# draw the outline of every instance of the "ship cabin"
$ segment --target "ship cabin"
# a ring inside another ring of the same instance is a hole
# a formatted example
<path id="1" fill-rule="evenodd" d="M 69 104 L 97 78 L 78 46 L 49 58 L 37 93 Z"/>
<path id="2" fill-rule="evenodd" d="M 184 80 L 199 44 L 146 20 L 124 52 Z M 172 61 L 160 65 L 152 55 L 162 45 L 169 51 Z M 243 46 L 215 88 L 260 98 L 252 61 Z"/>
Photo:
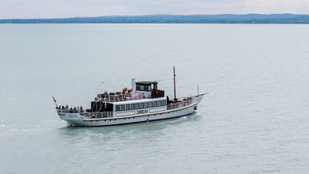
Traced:
<path id="1" fill-rule="evenodd" d="M 164 97 L 164 91 L 162 90 L 157 89 L 157 86 L 158 82 L 154 81 L 139 81 L 141 82 L 136 82 L 136 92 L 142 94 L 142 98 L 157 98 Z"/>
<path id="2" fill-rule="evenodd" d="M 143 81 L 135 82 L 135 79 L 132 79 L 132 88 L 127 90 L 125 87 L 122 92 L 113 92 L 109 93 L 105 92 L 104 94 L 98 94 L 94 101 L 91 102 L 91 109 L 87 110 L 90 112 L 99 112 L 104 113 L 109 112 L 114 112 L 114 114 L 109 114 L 116 116 L 131 115 L 151 112 L 152 110 L 154 111 L 161 110 L 165 110 L 167 105 L 167 99 L 164 95 L 164 91 L 158 89 L 158 82 L 154 81 Z"/>

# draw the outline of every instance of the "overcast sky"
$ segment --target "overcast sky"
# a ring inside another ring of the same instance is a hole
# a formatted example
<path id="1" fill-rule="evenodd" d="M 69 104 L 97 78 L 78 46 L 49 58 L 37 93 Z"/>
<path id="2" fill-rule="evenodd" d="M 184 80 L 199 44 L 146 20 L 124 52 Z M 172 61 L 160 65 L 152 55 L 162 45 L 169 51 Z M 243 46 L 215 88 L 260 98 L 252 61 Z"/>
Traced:
<path id="1" fill-rule="evenodd" d="M 243 14 L 254 13 L 267 14 L 282 13 L 305 14 L 309 14 L 309 0 L 0 0 L 0 19 L 25 18 L 51 18 L 82 17 L 90 17 L 114 15 L 138 15 L 161 14 L 177 14 L 181 15 L 200 14 Z"/>

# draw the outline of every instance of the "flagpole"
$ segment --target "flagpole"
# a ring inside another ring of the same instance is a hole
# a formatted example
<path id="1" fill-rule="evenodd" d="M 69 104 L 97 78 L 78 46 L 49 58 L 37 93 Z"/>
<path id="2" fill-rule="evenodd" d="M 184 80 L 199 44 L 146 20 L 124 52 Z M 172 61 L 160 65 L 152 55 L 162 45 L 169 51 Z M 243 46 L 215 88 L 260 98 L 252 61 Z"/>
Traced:
<path id="1" fill-rule="evenodd" d="M 53 99 L 56 106 L 57 107 L 58 107 L 56 101 L 56 99 L 52 96 Z"/>

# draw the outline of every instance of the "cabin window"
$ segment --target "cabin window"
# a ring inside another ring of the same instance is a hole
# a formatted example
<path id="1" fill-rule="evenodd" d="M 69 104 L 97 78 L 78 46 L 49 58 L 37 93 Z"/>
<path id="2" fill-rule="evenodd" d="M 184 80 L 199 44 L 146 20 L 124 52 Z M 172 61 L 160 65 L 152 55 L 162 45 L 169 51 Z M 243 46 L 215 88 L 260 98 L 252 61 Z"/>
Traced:
<path id="1" fill-rule="evenodd" d="M 143 91 L 151 91 L 151 85 L 149 84 L 137 84 L 136 86 L 136 90 Z"/>
<path id="2" fill-rule="evenodd" d="M 135 104 L 131 104 L 131 109 L 134 110 L 135 108 Z"/>
<path id="3" fill-rule="evenodd" d="M 145 102 L 145 108 L 148 108 L 149 107 L 147 102 L 146 104 Z"/>
<path id="4" fill-rule="evenodd" d="M 138 90 L 144 91 L 145 90 L 145 86 L 143 85 L 137 85 L 136 88 Z"/>
<path id="5" fill-rule="evenodd" d="M 162 106 L 162 101 L 158 101 L 158 106 Z"/>
<path id="6" fill-rule="evenodd" d="M 149 102 L 148 105 L 150 108 L 153 107 L 153 102 Z"/>
<path id="7" fill-rule="evenodd" d="M 120 105 L 116 105 L 116 111 L 120 111 Z"/>
<path id="8" fill-rule="evenodd" d="M 154 101 L 153 106 L 156 107 L 157 107 L 157 101 Z"/>
<path id="9" fill-rule="evenodd" d="M 136 103 L 135 105 L 135 109 L 139 109 L 139 103 Z"/>
<path id="10" fill-rule="evenodd" d="M 130 104 L 127 104 L 126 106 L 126 110 L 130 110 Z"/>
<path id="11" fill-rule="evenodd" d="M 143 109 L 144 107 L 144 103 L 140 103 L 139 109 Z"/>
<path id="12" fill-rule="evenodd" d="M 121 111 L 124 111 L 125 109 L 125 105 L 121 105 Z"/>

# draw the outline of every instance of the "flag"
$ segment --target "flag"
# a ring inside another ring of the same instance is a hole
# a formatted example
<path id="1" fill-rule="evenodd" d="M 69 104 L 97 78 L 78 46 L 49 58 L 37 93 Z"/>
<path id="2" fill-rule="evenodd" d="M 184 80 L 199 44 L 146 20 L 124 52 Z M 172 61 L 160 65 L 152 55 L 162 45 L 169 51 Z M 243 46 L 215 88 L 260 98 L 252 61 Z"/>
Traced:
<path id="1" fill-rule="evenodd" d="M 52 97 L 55 103 L 56 103 L 56 99 L 53 97 Z"/>

